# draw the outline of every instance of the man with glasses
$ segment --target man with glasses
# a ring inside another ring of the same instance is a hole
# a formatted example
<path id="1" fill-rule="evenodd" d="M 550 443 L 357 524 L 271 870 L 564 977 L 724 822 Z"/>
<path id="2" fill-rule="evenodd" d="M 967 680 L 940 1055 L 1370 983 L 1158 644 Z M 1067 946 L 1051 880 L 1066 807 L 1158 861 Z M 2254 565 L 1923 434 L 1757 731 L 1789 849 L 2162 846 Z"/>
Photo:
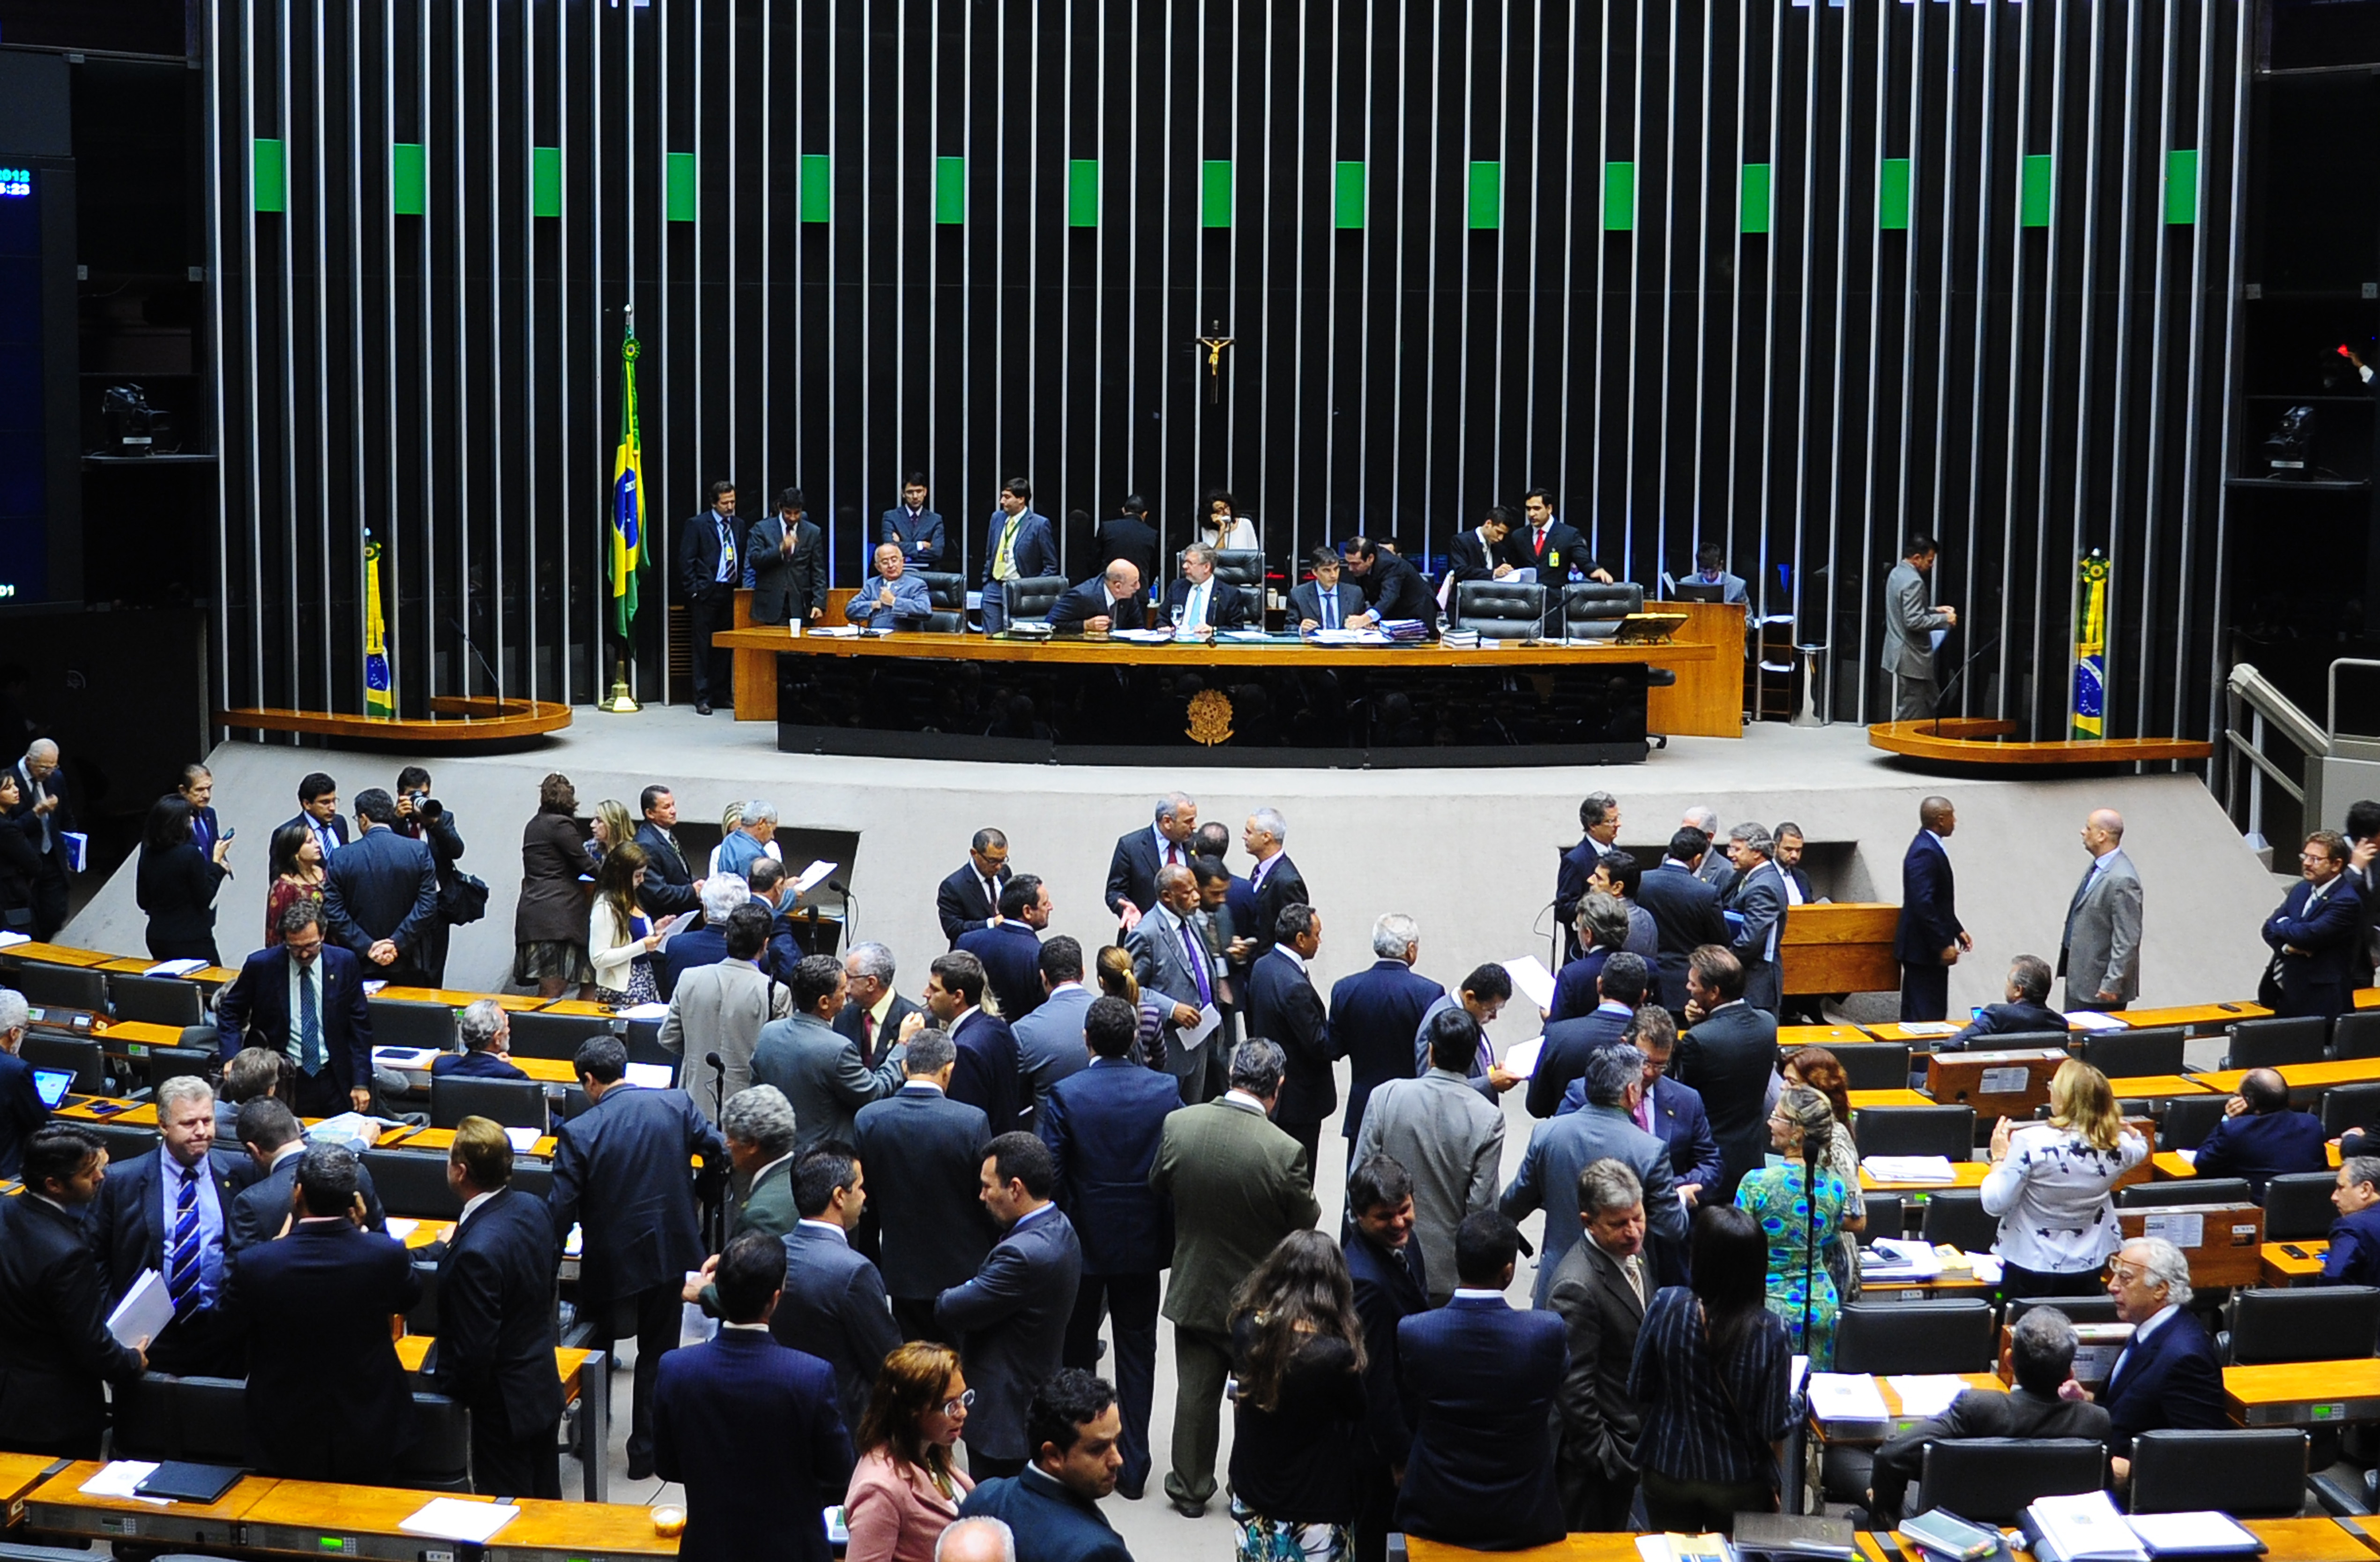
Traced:
<path id="1" fill-rule="evenodd" d="M 2170 1241 L 2144 1237 L 2127 1242 L 2110 1263 L 2107 1288 L 2122 1321 L 2134 1324 L 2132 1339 L 2118 1358 L 2105 1388 L 2095 1397 L 2070 1380 L 2059 1390 L 2061 1398 L 2096 1402 L 2107 1409 L 2113 1423 L 2108 1437 L 2112 1480 L 2119 1488 L 2129 1483 L 2132 1439 L 2141 1433 L 2155 1430 L 2217 1430 L 2229 1424 L 2225 1411 L 2221 1368 L 2204 1326 L 2185 1309 L 2192 1295 L 2186 1258 Z"/>
<path id="2" fill-rule="evenodd" d="M 298 901 L 282 914 L 282 944 L 252 954 L 217 1004 L 222 1056 L 227 1060 L 245 1046 L 257 1046 L 295 1062 L 298 1072 L 288 1105 L 302 1117 L 334 1116 L 346 1110 L 368 1111 L 371 1100 L 370 1023 L 360 958 L 349 949 L 324 942 L 322 902 L 310 898 Z"/>
<path id="3" fill-rule="evenodd" d="M 2299 860 L 2302 877 L 2264 925 L 2263 938 L 2275 951 L 2274 970 L 2267 982 L 2278 987 L 2280 1002 L 2273 1007 L 2283 1017 L 2320 1016 L 2328 1020 L 2353 1008 L 2350 968 L 2362 909 L 2355 887 L 2342 877 L 2350 853 L 2343 836 L 2325 829 L 2307 836 Z"/>

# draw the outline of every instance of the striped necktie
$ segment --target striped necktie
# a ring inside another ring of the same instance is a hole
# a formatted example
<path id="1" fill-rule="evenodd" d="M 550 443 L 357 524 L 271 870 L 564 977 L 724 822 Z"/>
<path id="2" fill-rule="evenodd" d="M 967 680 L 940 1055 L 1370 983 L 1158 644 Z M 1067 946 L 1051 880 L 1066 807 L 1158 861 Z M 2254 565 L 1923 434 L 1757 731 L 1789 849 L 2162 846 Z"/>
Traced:
<path id="1" fill-rule="evenodd" d="M 177 1318 L 186 1315 L 197 1305 L 201 1270 L 201 1222 L 197 1207 L 197 1171 L 193 1168 L 176 1168 L 180 1180 L 176 1199 L 176 1211 L 167 1275 L 168 1292 Z"/>
<path id="2" fill-rule="evenodd" d="M 300 1067 L 310 1077 L 319 1071 L 322 1064 L 322 1032 L 315 984 L 316 973 L 311 968 L 300 971 L 298 978 L 300 1007 L 299 1019 Z"/>

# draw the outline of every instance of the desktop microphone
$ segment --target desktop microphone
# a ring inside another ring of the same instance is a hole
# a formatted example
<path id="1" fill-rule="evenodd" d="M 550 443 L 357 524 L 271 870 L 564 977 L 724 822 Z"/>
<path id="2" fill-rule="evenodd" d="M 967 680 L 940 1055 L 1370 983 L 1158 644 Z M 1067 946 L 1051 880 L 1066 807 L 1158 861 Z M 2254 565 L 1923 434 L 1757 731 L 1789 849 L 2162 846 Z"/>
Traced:
<path id="1" fill-rule="evenodd" d="M 716 1050 L 707 1054 L 704 1062 L 714 1070 L 714 1099 L 716 1110 L 723 1114 L 723 1084 L 724 1064 L 721 1056 Z"/>

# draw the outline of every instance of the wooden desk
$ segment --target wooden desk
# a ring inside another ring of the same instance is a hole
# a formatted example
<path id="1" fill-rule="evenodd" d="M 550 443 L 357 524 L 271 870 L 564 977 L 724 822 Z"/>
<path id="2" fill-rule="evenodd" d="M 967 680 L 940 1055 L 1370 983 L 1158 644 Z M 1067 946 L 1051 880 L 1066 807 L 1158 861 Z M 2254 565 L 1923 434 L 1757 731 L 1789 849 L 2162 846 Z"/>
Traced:
<path id="1" fill-rule="evenodd" d="M 2261 1562 L 2371 1562 L 2376 1550 L 2328 1517 L 2270 1519 L 2237 1520 L 2265 1544 Z M 1862 1531 L 1853 1538 L 1863 1562 L 1900 1562 L 1887 1555 L 1876 1532 Z M 2020 1531 L 2009 1531 L 2013 1556 L 2033 1562 Z M 1917 1557 L 1922 1553 L 1896 1530 L 1901 1559 Z"/>
<path id="2" fill-rule="evenodd" d="M 1874 1040 L 1906 1043 L 1917 1050 L 1930 1052 L 1934 1043 L 1955 1034 L 1960 1027 L 1954 1026 L 1949 1031 L 1934 1031 L 1931 1026 L 1944 1022 L 1921 1022 L 1919 1028 L 1924 1033 L 1914 1033 L 1910 1027 L 1897 1021 L 1862 1027 Z"/>
<path id="3" fill-rule="evenodd" d="M 122 958 L 106 953 L 85 950 L 36 941 L 10 946 L 0 952 L 0 958 L 61 965 L 79 969 L 96 967 Z"/>
<path id="4" fill-rule="evenodd" d="M 2117 1209 L 2122 1237 L 2129 1242 L 2148 1236 L 2164 1236 L 2181 1251 L 2188 1263 L 2192 1284 L 2198 1288 L 2254 1286 L 2261 1279 L 2264 1239 L 2264 1210 L 2252 1202 L 2217 1203 Z M 2198 1226 L 2198 1240 L 2191 1241 L 2174 1227 L 2194 1220 Z"/>
<path id="5" fill-rule="evenodd" d="M 11 1453 L 0 1453 L 0 1503 L 13 1507 L 18 1499 L 41 1483 L 43 1474 L 54 1461 L 49 1456 Z M 12 1511 L 9 1518 L 12 1524 L 19 1516 Z"/>
<path id="6" fill-rule="evenodd" d="M 1903 1088 L 1848 1092 L 1850 1103 L 1854 1110 L 1864 1107 L 1926 1106 L 1937 1104 L 1931 1097 L 1917 1090 Z"/>
<path id="7" fill-rule="evenodd" d="M 1966 1052 L 1931 1055 L 1926 1068 L 1925 1093 L 1939 1104 L 1967 1104 L 1973 1106 L 1980 1122 L 1987 1122 L 1999 1117 L 2029 1117 L 2035 1108 L 2047 1104 L 2050 1079 L 2069 1057 L 2062 1048 L 1987 1052 Z"/>
<path id="8" fill-rule="evenodd" d="M 1411 1562 L 1474 1562 L 1491 1557 L 1500 1562 L 1637 1562 L 1639 1556 L 1633 1532 L 1575 1532 L 1549 1544 L 1519 1550 L 1487 1553 L 1411 1535 L 1405 1537 L 1406 1554 Z"/>
<path id="9" fill-rule="evenodd" d="M 562 1059 L 513 1056 L 507 1060 L 531 1080 L 543 1083 L 576 1084 L 577 1077 L 573 1062 Z M 403 1074 L 415 1088 L 427 1089 L 431 1077 L 431 1068 L 428 1066 L 400 1066 L 376 1053 L 374 1062 L 377 1066 Z"/>
<path id="10" fill-rule="evenodd" d="M 1874 1380 L 1887 1409 L 1887 1421 L 1880 1425 L 1872 1422 L 1858 1422 L 1828 1427 L 1813 1413 L 1808 1421 L 1814 1435 L 1822 1443 L 1851 1446 L 1879 1444 L 1916 1424 L 1921 1418 L 1907 1414 L 1901 1398 L 1885 1376 L 1877 1375 Z M 2009 1389 L 1992 1372 L 1957 1373 L 1967 1387 L 2003 1394 Z"/>
<path id="11" fill-rule="evenodd" d="M 492 998 L 507 1012 L 537 1011 L 546 1001 L 533 995 L 499 994 L 392 985 L 370 995 L 376 1000 L 439 1005 L 458 1009 L 482 998 Z"/>
<path id="12" fill-rule="evenodd" d="M 2380 987 L 2356 989 L 2353 997 L 2353 1006 L 2355 1009 L 2360 1010 L 2380 1007 Z"/>
<path id="13" fill-rule="evenodd" d="M 2300 1239 L 2287 1244 L 2267 1241 L 2261 1251 L 2262 1283 L 2268 1287 L 2286 1287 L 2302 1284 L 2312 1284 L 2323 1270 L 2329 1244 L 2326 1239 Z M 2297 1248 L 2308 1256 L 2300 1258 L 2281 1251 L 2285 1245 Z"/>
<path id="14" fill-rule="evenodd" d="M 176 1046 L 181 1043 L 182 1027 L 140 1021 L 110 1020 L 94 1027 L 92 1034 L 105 1045 L 108 1050 L 133 1056 L 128 1049 L 134 1046 Z"/>
<path id="15" fill-rule="evenodd" d="M 1980 1188 L 1992 1168 L 1988 1162 L 1977 1161 L 1952 1162 L 1953 1180 L 1947 1183 L 1937 1181 L 1878 1181 L 1863 1166 L 1860 1175 L 1861 1188 L 1865 1191 L 1934 1191 L 1948 1189 L 1964 1189 Z"/>
<path id="16" fill-rule="evenodd" d="M 2162 1075 L 2117 1079 L 2109 1080 L 2112 1092 L 2119 1101 L 2129 1099 L 2162 1099 L 2182 1096 L 2196 1096 L 2213 1093 L 2201 1076 Z"/>
<path id="17" fill-rule="evenodd" d="M 2331 1086 L 2380 1081 L 2380 1057 L 2285 1065 L 2277 1069 L 2293 1092 L 2324 1090 Z M 2234 1069 L 2192 1076 L 2211 1091 L 2228 1094 L 2236 1092 L 2250 1070 Z"/>
<path id="18" fill-rule="evenodd" d="M 1783 990 L 1788 995 L 1830 994 L 1896 990 L 1901 976 L 1893 946 L 1900 909 L 1895 904 L 1840 902 L 1795 906 L 1786 921 L 1779 946 Z"/>
<path id="19" fill-rule="evenodd" d="M 210 966 L 178 975 L 170 979 L 212 985 L 227 984 L 237 979 L 239 973 L 237 970 Z M 105 959 L 94 968 L 107 974 L 144 975 L 158 961 L 128 957 Z"/>
<path id="20" fill-rule="evenodd" d="M 557 1373 L 565 1391 L 565 1404 L 576 1400 L 580 1369 L 601 1352 L 579 1348 L 557 1348 L 554 1353 Z M 407 1373 L 419 1373 L 435 1336 L 424 1335 L 407 1335 L 394 1342 L 401 1364 Z"/>
<path id="21" fill-rule="evenodd" d="M 2180 1026 L 2191 1034 L 2220 1030 L 2241 1019 L 2270 1017 L 2272 1010 L 2251 1000 L 2126 1010 L 2112 1016 L 2132 1028 Z"/>
<path id="22" fill-rule="evenodd" d="M 2155 1180 L 2172 1180 L 2191 1178 L 2196 1176 L 2194 1165 L 2180 1152 L 2158 1152 L 2152 1156 L 2151 1164 Z"/>
<path id="23" fill-rule="evenodd" d="M 1805 1046 L 1823 1046 L 1832 1049 L 1844 1046 L 1872 1043 L 1878 1039 L 1864 1029 L 1847 1026 L 1828 1025 L 1779 1026 L 1778 1032 L 1778 1041 L 1781 1051 L 1789 1053 Z"/>
<path id="24" fill-rule="evenodd" d="M 161 1507 L 139 1500 L 86 1495 L 78 1489 L 104 1468 L 99 1461 L 78 1461 L 24 1495 L 26 1528 L 32 1531 L 114 1542 L 137 1540 L 144 1549 L 159 1544 L 224 1548 L 241 1544 L 241 1520 L 280 1483 L 273 1478 L 249 1474 L 238 1482 L 216 1503 L 203 1506 L 181 1502 Z M 427 1494 L 411 1493 L 417 1508 Z M 415 1562 L 409 1551 L 402 1562 Z M 343 1492 L 358 1488 L 334 1487 Z"/>
<path id="25" fill-rule="evenodd" d="M 451 1148 L 455 1131 L 450 1129 L 424 1129 L 399 1139 L 393 1135 L 382 1138 L 378 1147 L 399 1145 L 407 1149 L 434 1150 L 443 1153 Z M 558 1141 L 551 1134 L 540 1138 L 528 1152 L 515 1151 L 516 1154 L 525 1153 L 535 1158 L 552 1159 Z"/>
<path id="26" fill-rule="evenodd" d="M 2380 1357 L 2353 1360 L 2226 1367 L 2223 1372 L 2226 1404 L 2234 1420 L 2245 1425 L 2327 1425 L 2380 1419 Z"/>
<path id="27" fill-rule="evenodd" d="M 108 1112 L 94 1111 L 94 1105 L 113 1104 L 113 1098 L 87 1098 L 80 1103 L 62 1106 L 51 1115 L 55 1117 L 69 1121 L 99 1123 L 155 1129 L 159 1126 L 155 1108 L 152 1103 L 124 1104 L 124 1110 Z"/>
<path id="28" fill-rule="evenodd" d="M 278 1483 L 245 1514 L 242 1550 L 313 1557 L 347 1556 L 416 1562 L 429 1548 L 459 1553 L 475 1548 L 403 1533 L 398 1525 L 438 1493 L 291 1481 Z M 654 1533 L 650 1508 L 638 1506 L 518 1499 L 519 1514 L 488 1543 L 484 1562 L 609 1562 L 614 1558 L 673 1557 L 679 1541 Z"/>

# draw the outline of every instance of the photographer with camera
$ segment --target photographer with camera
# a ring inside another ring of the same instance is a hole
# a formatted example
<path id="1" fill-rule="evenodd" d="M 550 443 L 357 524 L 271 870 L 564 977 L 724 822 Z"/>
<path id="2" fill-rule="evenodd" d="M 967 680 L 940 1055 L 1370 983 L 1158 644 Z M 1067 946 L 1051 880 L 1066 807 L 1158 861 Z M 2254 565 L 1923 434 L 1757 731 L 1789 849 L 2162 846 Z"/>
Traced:
<path id="1" fill-rule="evenodd" d="M 431 777 L 425 768 L 409 764 L 398 774 L 395 803 L 397 833 L 426 845 L 432 858 L 437 880 L 438 913 L 423 934 L 417 960 L 431 987 L 443 987 L 451 926 L 479 920 L 484 913 L 488 890 L 480 881 L 457 870 L 456 863 L 466 849 L 453 815 L 431 794 Z"/>

